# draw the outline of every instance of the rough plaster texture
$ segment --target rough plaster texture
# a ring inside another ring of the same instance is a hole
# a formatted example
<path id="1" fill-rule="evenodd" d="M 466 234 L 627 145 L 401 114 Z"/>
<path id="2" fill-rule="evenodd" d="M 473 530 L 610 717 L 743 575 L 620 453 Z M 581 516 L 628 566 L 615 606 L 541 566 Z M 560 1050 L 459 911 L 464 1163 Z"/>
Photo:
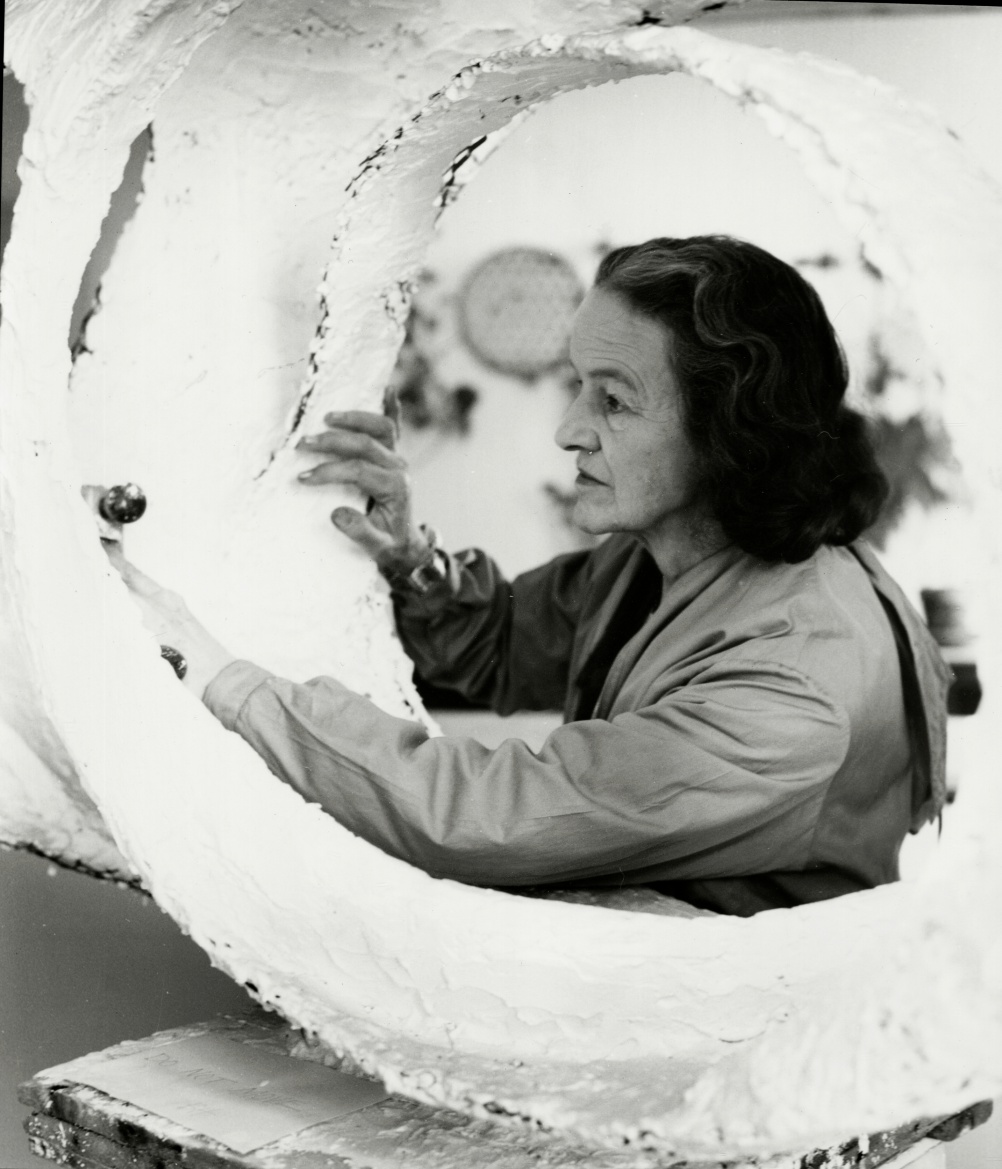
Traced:
<path id="1" fill-rule="evenodd" d="M 984 735 L 942 846 L 922 881 L 754 919 L 680 919 L 506 896 L 433 879 L 372 849 L 271 778 L 261 761 L 177 686 L 100 551 L 80 482 L 140 480 L 154 501 L 128 546 L 142 566 L 183 592 L 236 651 L 295 677 L 330 671 L 405 718 L 419 712 L 372 568 L 333 539 L 326 518 L 334 502 L 296 488 L 292 440 L 332 407 L 377 406 L 400 339 L 410 287 L 458 156 L 518 110 L 563 90 L 646 72 L 687 71 L 751 107 L 789 145 L 920 319 L 945 384 L 941 407 L 985 524 L 985 596 L 998 584 L 997 356 L 989 307 L 1002 301 L 1002 200 L 944 129 L 884 86 L 825 63 L 717 41 L 690 30 L 649 27 L 652 11 L 629 3 L 491 3 L 471 9 L 458 3 L 89 3 L 25 0 L 8 7 L 6 53 L 32 104 L 14 227 L 3 270 L 3 594 L 4 838 L 92 869 L 137 877 L 223 968 L 320 1040 L 415 1099 L 566 1132 L 596 1144 L 695 1160 L 793 1152 L 953 1109 L 997 1092 L 1002 1081 L 998 983 L 1002 870 L 992 838 L 1002 819 L 990 732 L 1002 681 L 997 633 L 986 638 Z M 77 282 L 135 134 L 152 119 L 155 139 L 142 202 L 121 243 L 74 370 L 64 342 Z M 334 239 L 316 308 L 314 263 Z M 677 2 L 657 9 L 669 24 L 700 7 Z"/>

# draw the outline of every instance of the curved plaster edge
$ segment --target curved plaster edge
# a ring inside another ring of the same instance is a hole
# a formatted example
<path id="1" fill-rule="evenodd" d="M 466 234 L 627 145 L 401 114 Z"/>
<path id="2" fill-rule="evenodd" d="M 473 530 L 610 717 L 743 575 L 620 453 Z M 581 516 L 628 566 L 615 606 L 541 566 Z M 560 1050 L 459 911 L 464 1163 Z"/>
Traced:
<path id="1" fill-rule="evenodd" d="M 14 0 L 5 8 L 4 63 L 22 81 L 31 114 L 18 169 L 22 184 L 2 271 L 4 312 L 0 332 L 4 384 L 39 382 L 65 386 L 71 366 L 64 334 L 76 290 L 64 273 L 83 271 L 136 134 L 146 125 L 161 94 L 175 81 L 194 52 L 241 0 L 155 0 L 140 7 L 126 0 L 105 3 L 97 29 L 88 10 L 51 0 L 39 4 Z M 16 598 L 27 585 L 14 529 L 17 506 L 7 472 L 0 466 L 0 638 L 5 666 L 0 691 L 0 717 L 5 748 L 0 756 L 0 839 L 11 845 L 22 845 L 69 867 L 134 884 L 137 871 L 118 850 L 94 803 L 88 796 L 52 720 L 30 634 L 21 621 Z M 24 431 L 0 410 L 9 445 L 15 442 L 45 450 L 52 435 L 65 444 L 66 434 L 59 404 L 53 400 L 43 423 Z M 46 339 L 33 350 L 23 342 L 31 337 Z"/>

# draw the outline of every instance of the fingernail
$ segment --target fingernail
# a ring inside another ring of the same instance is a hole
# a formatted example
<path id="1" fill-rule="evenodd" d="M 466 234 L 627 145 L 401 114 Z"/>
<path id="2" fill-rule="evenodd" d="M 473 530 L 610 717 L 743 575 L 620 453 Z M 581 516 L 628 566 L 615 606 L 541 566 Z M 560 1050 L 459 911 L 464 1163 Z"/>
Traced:
<path id="1" fill-rule="evenodd" d="M 343 412 L 328 412 L 324 417 L 324 422 L 330 423 L 334 420 L 341 418 L 343 416 Z"/>
<path id="2" fill-rule="evenodd" d="M 316 439 L 312 436 L 305 436 L 297 442 L 297 448 L 309 447 L 315 444 Z"/>
<path id="3" fill-rule="evenodd" d="M 310 478 L 313 474 L 313 470 L 311 469 L 302 472 L 297 475 L 299 480 L 306 480 Z"/>

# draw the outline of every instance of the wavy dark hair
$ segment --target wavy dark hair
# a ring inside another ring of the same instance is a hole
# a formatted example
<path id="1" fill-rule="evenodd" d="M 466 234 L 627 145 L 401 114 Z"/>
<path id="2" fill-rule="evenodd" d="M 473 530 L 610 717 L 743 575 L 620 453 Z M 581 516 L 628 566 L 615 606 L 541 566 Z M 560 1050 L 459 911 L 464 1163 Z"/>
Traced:
<path id="1" fill-rule="evenodd" d="M 711 508 L 729 538 L 746 551 L 770 561 L 802 562 L 824 544 L 843 545 L 854 540 L 875 521 L 888 491 L 887 482 L 876 461 L 865 418 L 843 403 L 849 376 L 842 347 L 814 288 L 793 268 L 755 245 L 723 235 L 656 239 L 608 252 L 598 270 L 594 286 L 622 296 L 633 309 L 667 326 L 670 332 L 672 366 L 681 386 L 683 419 L 690 440 L 702 458 L 704 486 Z"/>

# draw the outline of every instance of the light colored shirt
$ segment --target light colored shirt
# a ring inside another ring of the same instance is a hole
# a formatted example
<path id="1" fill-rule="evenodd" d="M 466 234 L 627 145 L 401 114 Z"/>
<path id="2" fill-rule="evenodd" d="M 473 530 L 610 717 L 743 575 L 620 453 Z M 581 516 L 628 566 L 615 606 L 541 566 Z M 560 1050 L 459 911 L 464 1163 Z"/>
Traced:
<path id="1" fill-rule="evenodd" d="M 730 913 L 823 898 L 897 879 L 897 853 L 905 833 L 935 813 L 941 803 L 946 670 L 924 625 L 867 549 L 824 548 L 802 564 L 769 564 L 729 547 L 706 559 L 663 590 L 660 603 L 615 656 L 593 710 L 580 710 L 580 678 L 648 554 L 630 537 L 613 536 L 594 551 L 566 556 L 508 583 L 481 552 L 453 558 L 448 579 L 421 597 L 398 597 L 400 635 L 426 678 L 500 711 L 564 704 L 569 718 L 536 753 L 514 738 L 492 751 L 467 738 L 431 738 L 421 724 L 393 717 L 329 677 L 293 684 L 244 661 L 232 663 L 207 687 L 205 705 L 263 756 L 276 775 L 370 843 L 437 876 L 502 887 L 566 884 L 671 884 L 666 891 Z"/>

